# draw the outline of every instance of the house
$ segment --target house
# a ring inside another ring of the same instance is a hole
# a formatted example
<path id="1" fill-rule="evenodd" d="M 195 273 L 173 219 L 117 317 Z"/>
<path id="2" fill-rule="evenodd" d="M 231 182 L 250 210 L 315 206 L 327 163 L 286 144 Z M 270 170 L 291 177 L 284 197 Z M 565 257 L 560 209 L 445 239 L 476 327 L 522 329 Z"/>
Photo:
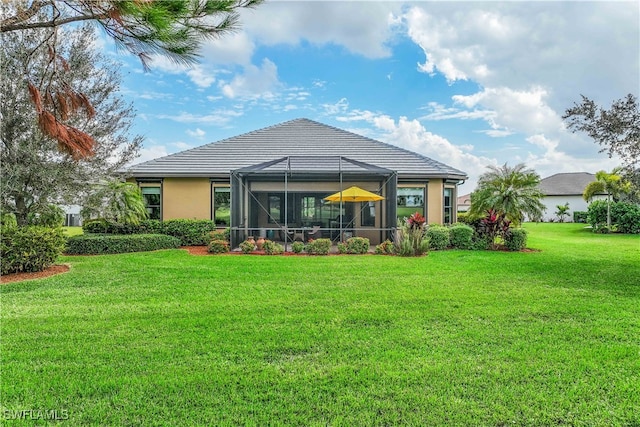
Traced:
<path id="1" fill-rule="evenodd" d="M 553 221 L 558 219 L 555 214 L 558 205 L 563 205 L 569 202 L 569 215 L 564 221 L 573 222 L 573 212 L 578 211 L 587 211 L 588 203 L 584 200 L 582 196 L 587 185 L 591 182 L 595 181 L 595 175 L 590 173 L 582 172 L 576 172 L 572 173 L 559 173 L 540 180 L 539 189 L 544 195 L 542 202 L 547 209 L 543 215 L 543 221 Z M 601 195 L 594 198 L 595 200 L 602 199 L 606 199 L 606 195 Z"/>
<path id="2" fill-rule="evenodd" d="M 470 193 L 457 197 L 457 212 L 461 213 L 462 212 L 466 212 L 470 209 L 471 205 L 471 195 Z"/>
<path id="3" fill-rule="evenodd" d="M 457 186 L 468 177 L 465 173 L 432 159 L 407 150 L 308 119 L 296 119 L 132 166 L 123 171 L 130 182 L 135 182 L 140 186 L 151 217 L 163 220 L 179 218 L 212 219 L 221 227 L 231 227 L 232 244 L 236 244 L 249 235 L 261 235 L 275 239 L 284 239 L 285 233 L 300 232 L 311 228 L 320 230 L 314 237 L 342 238 L 352 234 L 369 238 L 374 245 L 389 237 L 398 220 L 417 212 L 423 214 L 429 223 L 452 223 L 456 221 Z M 381 201 L 327 203 L 323 198 L 354 185 L 384 197 Z"/>

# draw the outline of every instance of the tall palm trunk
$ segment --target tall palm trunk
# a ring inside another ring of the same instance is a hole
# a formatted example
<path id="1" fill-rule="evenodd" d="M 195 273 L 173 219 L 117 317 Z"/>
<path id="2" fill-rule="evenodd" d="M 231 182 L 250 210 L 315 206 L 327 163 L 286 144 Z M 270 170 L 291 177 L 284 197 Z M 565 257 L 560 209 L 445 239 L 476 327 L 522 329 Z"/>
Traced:
<path id="1" fill-rule="evenodd" d="M 609 191 L 607 194 L 607 225 L 608 231 L 611 231 L 611 223 L 610 208 L 611 198 L 611 194 Z"/>

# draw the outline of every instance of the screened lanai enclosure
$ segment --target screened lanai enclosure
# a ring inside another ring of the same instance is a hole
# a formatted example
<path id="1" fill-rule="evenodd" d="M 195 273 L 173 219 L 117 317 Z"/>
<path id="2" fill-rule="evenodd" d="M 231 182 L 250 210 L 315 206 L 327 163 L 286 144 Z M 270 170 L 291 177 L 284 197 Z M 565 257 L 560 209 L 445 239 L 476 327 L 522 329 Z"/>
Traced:
<path id="1" fill-rule="evenodd" d="M 234 248 L 249 236 L 262 237 L 288 244 L 295 240 L 306 241 L 311 238 L 329 238 L 336 242 L 343 241 L 352 236 L 367 237 L 373 245 L 390 238 L 396 226 L 397 174 L 391 170 L 339 156 L 288 156 L 279 159 L 231 171 L 231 210 L 230 225 L 231 243 Z M 332 202 L 325 200 L 326 196 L 341 192 L 352 185 L 383 197 L 383 200 L 351 202 L 345 197 Z"/>

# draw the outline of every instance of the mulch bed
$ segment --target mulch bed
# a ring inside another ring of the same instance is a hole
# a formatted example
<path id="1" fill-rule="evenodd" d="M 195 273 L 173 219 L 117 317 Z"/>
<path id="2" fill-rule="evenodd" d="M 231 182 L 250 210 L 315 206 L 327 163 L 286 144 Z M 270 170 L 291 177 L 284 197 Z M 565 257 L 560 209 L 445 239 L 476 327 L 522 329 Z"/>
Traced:
<path id="1" fill-rule="evenodd" d="M 183 249 L 188 251 L 190 255 L 210 255 L 207 250 L 207 246 L 183 246 L 179 249 Z"/>
<path id="2" fill-rule="evenodd" d="M 3 284 L 23 281 L 28 280 L 39 279 L 49 277 L 51 276 L 68 272 L 71 268 L 67 265 L 54 265 L 42 271 L 38 272 L 28 272 L 14 273 L 6 275 L 0 276 L 0 283 Z"/>

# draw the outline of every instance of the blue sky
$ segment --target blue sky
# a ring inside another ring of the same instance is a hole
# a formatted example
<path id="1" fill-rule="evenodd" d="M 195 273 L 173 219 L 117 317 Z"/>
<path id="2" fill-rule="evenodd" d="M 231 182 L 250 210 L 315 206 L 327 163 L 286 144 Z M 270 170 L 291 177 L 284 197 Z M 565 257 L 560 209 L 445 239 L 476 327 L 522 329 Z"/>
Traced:
<path id="1" fill-rule="evenodd" d="M 151 72 L 144 73 L 137 59 L 116 51 L 107 40 L 102 46 L 122 63 L 124 95 L 137 109 L 134 131 L 147 137 L 137 163 L 303 116 L 421 153 L 467 172 L 470 178 L 460 191 L 470 192 L 487 165 L 524 162 L 544 177 L 558 172 L 610 170 L 618 161 L 608 159 L 588 137 L 567 132 L 560 117 L 583 94 L 605 106 L 629 93 L 638 94 L 640 86 L 640 12 L 638 2 L 293 2 L 273 1 L 242 13 L 240 31 L 202 45 L 201 60 L 192 67 L 181 66 L 161 57 L 154 59 Z"/>

